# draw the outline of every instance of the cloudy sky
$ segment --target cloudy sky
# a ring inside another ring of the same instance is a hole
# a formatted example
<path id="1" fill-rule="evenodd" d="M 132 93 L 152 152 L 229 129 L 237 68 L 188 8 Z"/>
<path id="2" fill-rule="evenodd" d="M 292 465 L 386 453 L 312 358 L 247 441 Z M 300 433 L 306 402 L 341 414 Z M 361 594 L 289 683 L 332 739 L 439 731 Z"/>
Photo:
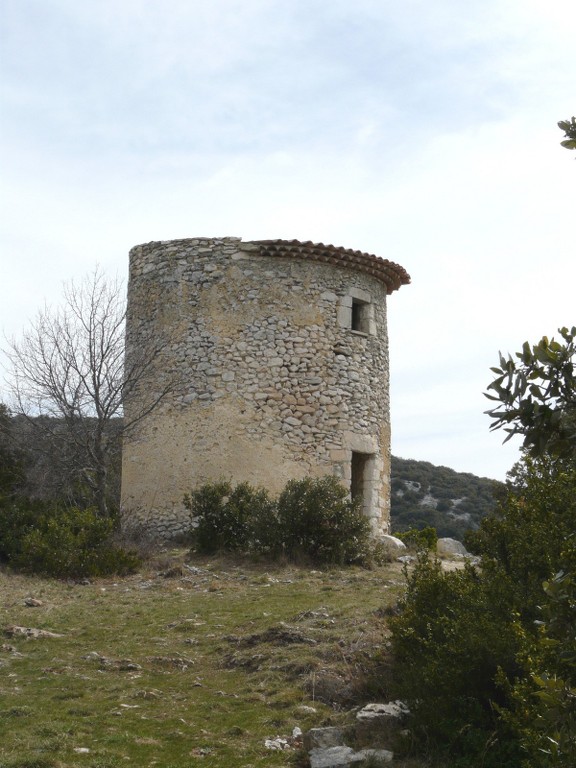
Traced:
<path id="1" fill-rule="evenodd" d="M 63 281 L 83 276 L 98 263 L 112 275 L 126 276 L 129 247 L 149 240 L 230 235 L 246 239 L 297 238 L 363 250 L 402 264 L 412 276 L 412 284 L 389 297 L 394 453 L 502 480 L 517 457 L 517 449 L 489 431 L 484 392 L 499 355 L 576 322 L 574 244 L 576 155 L 561 148 L 557 121 L 576 114 L 575 5 L 573 0 L 189 0 L 0 0 L 0 127 L 1 131 L 0 330 L 15 336 L 44 302 L 58 303 Z"/>

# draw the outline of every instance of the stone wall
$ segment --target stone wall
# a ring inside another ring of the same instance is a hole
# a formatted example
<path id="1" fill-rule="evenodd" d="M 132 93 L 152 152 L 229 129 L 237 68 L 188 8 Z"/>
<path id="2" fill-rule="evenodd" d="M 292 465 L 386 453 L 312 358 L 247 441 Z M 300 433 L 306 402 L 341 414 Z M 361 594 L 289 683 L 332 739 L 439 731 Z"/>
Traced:
<path id="1" fill-rule="evenodd" d="M 190 520 L 182 502 L 185 493 L 205 482 L 224 479 L 264 486 L 276 494 L 289 479 L 334 474 L 360 495 L 375 534 L 387 532 L 389 520 L 390 435 L 386 295 L 408 279 L 402 268 L 372 256 L 323 246 L 313 253 L 294 241 L 243 242 L 237 238 L 208 239 L 200 238 L 138 245 L 130 253 L 127 337 L 127 362 L 149 334 L 166 339 L 164 350 L 141 385 L 148 393 L 172 383 L 172 393 L 124 439 L 122 498 L 125 524 L 140 524 L 166 538 L 189 526 Z M 139 406 L 137 391 L 125 405 L 128 414 Z"/>

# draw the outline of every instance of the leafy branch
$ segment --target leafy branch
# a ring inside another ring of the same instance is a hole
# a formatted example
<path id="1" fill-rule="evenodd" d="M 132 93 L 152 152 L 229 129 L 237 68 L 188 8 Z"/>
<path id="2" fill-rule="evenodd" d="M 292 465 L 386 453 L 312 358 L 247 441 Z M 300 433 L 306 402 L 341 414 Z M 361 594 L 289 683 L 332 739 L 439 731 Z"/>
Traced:
<path id="1" fill-rule="evenodd" d="M 558 121 L 558 127 L 565 132 L 566 139 L 560 142 L 563 147 L 571 150 L 576 149 L 576 119 L 573 115 L 572 120 Z"/>
<path id="2" fill-rule="evenodd" d="M 524 447 L 534 455 L 541 455 L 546 452 L 559 457 L 571 457 L 576 453 L 576 380 L 574 368 L 574 357 L 576 353 L 576 327 L 564 328 L 558 329 L 564 343 L 543 337 L 539 343 L 532 346 L 525 342 L 521 352 L 515 354 L 517 360 L 500 354 L 499 366 L 490 369 L 496 376 L 484 396 L 500 405 L 486 412 L 492 419 L 491 431 L 502 428 L 508 433 L 505 442 L 515 435 L 524 436 Z"/>

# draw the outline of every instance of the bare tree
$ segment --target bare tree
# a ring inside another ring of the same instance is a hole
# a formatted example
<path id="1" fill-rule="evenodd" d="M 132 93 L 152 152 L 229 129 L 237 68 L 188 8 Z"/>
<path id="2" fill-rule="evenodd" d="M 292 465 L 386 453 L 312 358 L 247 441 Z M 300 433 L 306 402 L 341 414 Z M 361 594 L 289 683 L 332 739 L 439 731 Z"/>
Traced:
<path id="1" fill-rule="evenodd" d="M 131 351 L 129 367 L 124 365 L 126 304 L 124 286 L 119 280 L 108 280 L 98 268 L 79 284 L 72 282 L 65 285 L 62 305 L 55 308 L 46 306 L 36 317 L 18 340 L 12 339 L 6 352 L 10 365 L 7 381 L 15 413 L 24 415 L 32 427 L 42 433 L 40 443 L 66 467 L 68 491 L 73 495 L 74 486 L 89 496 L 103 516 L 109 513 L 111 463 L 120 445 L 120 435 L 151 411 L 172 388 L 168 381 L 163 389 L 146 395 L 142 382 L 162 349 L 162 340 L 140 337 L 139 350 Z M 128 420 L 123 418 L 123 398 L 137 389 L 139 406 Z"/>

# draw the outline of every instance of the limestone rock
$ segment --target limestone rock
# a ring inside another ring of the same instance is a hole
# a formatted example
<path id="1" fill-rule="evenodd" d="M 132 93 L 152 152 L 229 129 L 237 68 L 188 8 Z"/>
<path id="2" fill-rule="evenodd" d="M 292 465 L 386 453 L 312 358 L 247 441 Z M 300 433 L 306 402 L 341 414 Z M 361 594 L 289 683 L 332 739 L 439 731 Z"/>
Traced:
<path id="1" fill-rule="evenodd" d="M 352 766 L 361 764 L 370 758 L 380 763 L 391 762 L 393 758 L 393 753 L 387 750 L 373 749 L 367 749 L 356 752 L 351 747 L 343 746 L 336 746 L 324 749 L 313 749 L 310 753 L 310 764 L 311 768 L 349 768 Z"/>
<path id="2" fill-rule="evenodd" d="M 365 748 L 378 747 L 392 748 L 399 740 L 400 733 L 406 726 L 406 719 L 410 713 L 407 706 L 402 701 L 393 701 L 386 703 L 375 703 L 369 704 L 356 713 L 356 723 L 355 733 L 358 744 Z"/>
<path id="3" fill-rule="evenodd" d="M 393 752 L 383 749 L 364 749 L 354 754 L 359 757 L 361 761 L 372 759 L 378 764 L 382 763 L 391 762 L 393 759 Z"/>
<path id="4" fill-rule="evenodd" d="M 318 710 L 314 707 L 307 705 L 299 705 L 296 709 L 296 713 L 300 715 L 305 715 L 316 714 Z"/>
<path id="5" fill-rule="evenodd" d="M 307 751 L 318 749 L 325 749 L 342 746 L 344 745 L 342 730 L 336 727 L 325 727 L 323 728 L 313 728 L 304 734 L 304 746 Z"/>
<path id="6" fill-rule="evenodd" d="M 402 702 L 396 699 L 396 701 L 385 703 L 372 703 L 367 705 L 356 714 L 357 720 L 362 721 L 372 720 L 377 718 L 403 720 L 409 713 L 409 708 Z"/>
<path id="7" fill-rule="evenodd" d="M 264 743 L 265 748 L 275 751 L 282 751 L 290 748 L 290 746 L 287 739 L 277 736 L 272 739 L 266 739 Z"/>
<path id="8" fill-rule="evenodd" d="M 347 768 L 354 762 L 354 749 L 344 746 L 334 746 L 325 749 L 319 748 L 312 749 L 309 755 L 311 768 Z"/>
<path id="9" fill-rule="evenodd" d="M 381 542 L 388 551 L 394 554 L 406 550 L 406 546 L 403 541 L 398 538 L 391 535 L 383 535 L 381 538 Z"/>
<path id="10" fill-rule="evenodd" d="M 437 553 L 440 557 L 449 558 L 456 556 L 464 556 L 469 554 L 464 546 L 460 541 L 450 538 L 439 538 L 437 544 Z"/>
<path id="11" fill-rule="evenodd" d="M 60 638 L 64 635 L 45 630 L 34 628 L 30 628 L 13 625 L 5 628 L 4 633 L 10 637 L 25 637 L 30 639 L 45 638 Z"/>

